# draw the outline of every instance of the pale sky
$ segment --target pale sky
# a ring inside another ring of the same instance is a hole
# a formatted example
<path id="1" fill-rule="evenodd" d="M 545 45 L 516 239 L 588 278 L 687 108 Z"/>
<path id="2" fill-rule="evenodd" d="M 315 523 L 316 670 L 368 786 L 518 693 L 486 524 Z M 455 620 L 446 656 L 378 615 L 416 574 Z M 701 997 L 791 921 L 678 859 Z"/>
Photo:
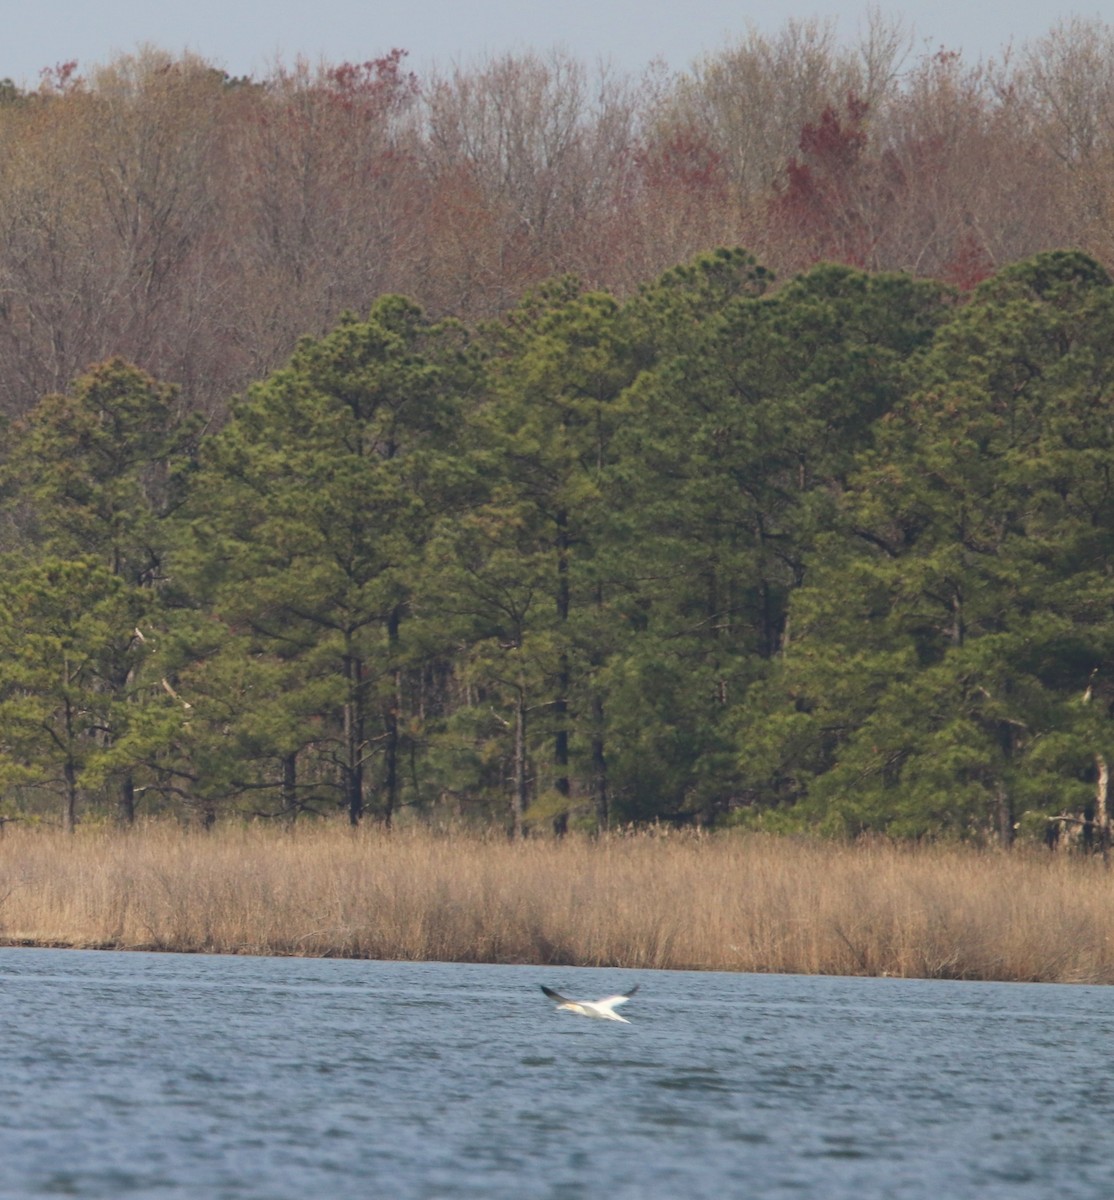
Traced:
<path id="1" fill-rule="evenodd" d="M 396 47 L 410 51 L 409 65 L 421 75 L 432 65 L 444 68 L 509 51 L 564 49 L 588 66 L 604 60 L 623 72 L 639 72 L 657 57 L 676 70 L 741 38 L 750 24 L 767 34 L 775 32 L 791 19 L 835 19 L 840 34 L 852 41 L 865 24 L 867 2 L 830 0 L 141 0 L 0 0 L 0 75 L 26 87 L 36 86 L 41 70 L 76 58 L 80 71 L 147 43 L 172 53 L 192 51 L 233 75 L 264 75 L 277 59 L 290 64 L 301 54 L 313 62 L 365 61 Z M 1109 5 L 1080 0 L 884 0 L 875 6 L 886 17 L 900 17 L 913 37 L 914 56 L 943 47 L 962 51 L 966 61 L 999 56 L 1005 45 L 1031 42 L 1071 15 L 1114 20 Z"/>

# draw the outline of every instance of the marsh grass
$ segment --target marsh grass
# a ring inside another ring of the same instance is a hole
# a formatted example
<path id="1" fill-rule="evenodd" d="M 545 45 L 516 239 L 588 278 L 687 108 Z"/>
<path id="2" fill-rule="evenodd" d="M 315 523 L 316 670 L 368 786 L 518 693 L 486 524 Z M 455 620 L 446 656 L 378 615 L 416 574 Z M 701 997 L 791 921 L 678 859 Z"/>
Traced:
<path id="1" fill-rule="evenodd" d="M 1007 853 L 959 848 L 848 845 L 741 835 L 638 836 L 509 842 L 504 839 L 317 825 L 286 832 L 250 827 L 202 833 L 155 825 L 129 832 L 81 830 L 75 835 L 10 828 L 0 842 L 0 943 L 88 947 L 427 960 L 1070 982 L 1114 982 L 1114 876 L 1095 861 L 1019 851 Z"/>

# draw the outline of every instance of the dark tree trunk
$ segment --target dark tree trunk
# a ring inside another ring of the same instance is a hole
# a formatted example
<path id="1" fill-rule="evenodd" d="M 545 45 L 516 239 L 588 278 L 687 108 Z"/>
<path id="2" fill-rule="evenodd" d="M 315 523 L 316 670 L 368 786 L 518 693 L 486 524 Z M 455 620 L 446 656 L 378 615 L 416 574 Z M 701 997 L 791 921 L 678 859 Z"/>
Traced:
<path id="1" fill-rule="evenodd" d="M 400 612 L 397 606 L 388 617 L 387 628 L 390 658 L 394 665 L 392 694 L 384 708 L 384 721 L 386 737 L 382 819 L 385 826 L 389 827 L 398 804 L 400 783 L 399 766 L 400 746 L 399 717 L 401 706 L 401 671 L 397 664 L 400 617 Z"/>
<path id="2" fill-rule="evenodd" d="M 610 825 L 609 794 L 604 735 L 604 710 L 602 697 L 597 693 L 593 698 L 593 723 L 592 754 L 593 789 L 597 826 L 600 831 L 606 831 Z"/>
<path id="3" fill-rule="evenodd" d="M 567 804 L 564 810 L 557 813 L 553 820 L 553 830 L 559 836 L 563 836 L 568 826 L 568 800 L 571 792 L 568 770 L 569 756 L 568 695 L 570 684 L 570 671 L 567 651 L 562 650 L 559 657 L 557 679 L 557 692 L 554 703 L 555 724 L 554 743 L 554 788 Z M 556 541 L 558 573 L 556 603 L 560 631 L 558 636 L 564 638 L 570 610 L 567 513 L 562 510 L 556 517 L 557 533 Z"/>
<path id="4" fill-rule="evenodd" d="M 135 819 L 135 800 L 134 779 L 129 773 L 121 782 L 118 805 L 118 818 L 120 823 L 126 826 L 134 825 Z"/>
<path id="5" fill-rule="evenodd" d="M 526 745 L 527 727 L 527 716 L 525 700 L 525 689 L 521 687 L 517 690 L 515 715 L 512 815 L 512 833 L 515 838 L 521 838 L 524 834 L 523 818 L 528 804 L 528 775 Z"/>
<path id="6" fill-rule="evenodd" d="M 348 692 L 344 709 L 344 760 L 342 766 L 344 797 L 350 825 L 357 826 L 362 819 L 364 808 L 364 758 L 365 724 L 363 682 L 364 669 L 362 660 L 356 655 L 348 654 L 344 666 Z"/>
<path id="7" fill-rule="evenodd" d="M 999 785 L 995 794 L 996 821 L 999 844 L 1006 849 L 1011 848 L 1014 842 L 1015 834 L 1013 807 L 1007 791 L 1004 786 Z"/>
<path id="8" fill-rule="evenodd" d="M 297 762 L 297 752 L 292 752 L 283 756 L 282 761 L 281 794 L 281 801 L 283 814 L 287 822 L 292 825 L 296 820 L 299 809 L 297 794 L 296 776 Z"/>
<path id="9" fill-rule="evenodd" d="M 74 833 L 76 826 L 76 816 L 78 791 L 76 783 L 76 771 L 72 759 L 67 759 L 64 768 L 65 792 L 63 811 L 63 830 L 68 833 Z"/>

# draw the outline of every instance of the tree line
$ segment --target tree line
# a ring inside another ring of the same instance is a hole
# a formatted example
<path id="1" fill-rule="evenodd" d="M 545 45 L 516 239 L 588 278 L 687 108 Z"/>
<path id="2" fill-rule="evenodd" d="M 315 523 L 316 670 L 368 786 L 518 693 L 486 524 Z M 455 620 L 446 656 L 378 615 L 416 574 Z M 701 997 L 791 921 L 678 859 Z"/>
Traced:
<path id="1" fill-rule="evenodd" d="M 206 421 L 183 392 L 118 356 L 99 362 L 10 424 L 0 459 L 0 783 L 4 816 L 56 820 L 170 814 L 207 824 L 229 814 L 278 819 L 341 812 L 351 821 L 467 819 L 524 832 L 659 822 L 1001 839 L 1104 822 L 1114 700 L 1114 285 L 1102 265 L 1078 251 L 1052 251 L 1002 269 L 967 293 L 936 281 L 827 263 L 780 283 L 748 253 L 724 248 L 672 269 L 625 300 L 564 276 L 534 289 L 500 318 L 466 325 L 392 294 L 298 345 L 289 360 L 231 400 L 225 421 Z"/>
<path id="2" fill-rule="evenodd" d="M 235 78 L 197 57 L 148 49 L 98 65 L 60 62 L 29 90 L 0 82 L 0 413 L 22 415 L 43 395 L 64 390 L 86 365 L 119 354 L 160 379 L 175 380 L 191 410 L 222 420 L 227 399 L 287 361 L 300 335 L 324 336 L 346 310 L 365 314 L 380 294 L 410 295 L 430 315 L 475 324 L 500 315 L 549 278 L 572 274 L 623 302 L 670 267 L 721 245 L 745 245 L 780 278 L 789 279 L 821 261 L 942 279 L 962 289 L 1036 253 L 1071 245 L 1114 267 L 1114 28 L 1099 20 L 1070 19 L 991 61 L 969 62 L 952 50 L 920 51 L 897 23 L 875 16 L 855 43 L 841 42 L 830 24 L 799 20 L 768 36 L 752 31 L 676 73 L 595 71 L 561 52 L 503 55 L 418 76 L 398 49 L 356 63 L 279 63 L 261 78 Z"/>

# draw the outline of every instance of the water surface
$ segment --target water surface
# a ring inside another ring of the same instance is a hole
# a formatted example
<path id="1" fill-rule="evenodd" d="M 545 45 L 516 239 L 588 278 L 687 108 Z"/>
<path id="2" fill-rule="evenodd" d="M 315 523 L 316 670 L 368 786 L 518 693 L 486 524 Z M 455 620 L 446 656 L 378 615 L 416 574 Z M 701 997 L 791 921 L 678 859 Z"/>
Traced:
<path id="1" fill-rule="evenodd" d="M 694 973 L 0 949 L 0 1196 L 114 1197 L 419 1198 L 652 1197 L 1025 1198 L 1114 1197 L 1110 1047 L 1114 1044 L 1114 992 L 1104 988 Z M 623 1025 L 558 1013 L 539 991 L 540 982 L 589 998 L 641 984 Z"/>

